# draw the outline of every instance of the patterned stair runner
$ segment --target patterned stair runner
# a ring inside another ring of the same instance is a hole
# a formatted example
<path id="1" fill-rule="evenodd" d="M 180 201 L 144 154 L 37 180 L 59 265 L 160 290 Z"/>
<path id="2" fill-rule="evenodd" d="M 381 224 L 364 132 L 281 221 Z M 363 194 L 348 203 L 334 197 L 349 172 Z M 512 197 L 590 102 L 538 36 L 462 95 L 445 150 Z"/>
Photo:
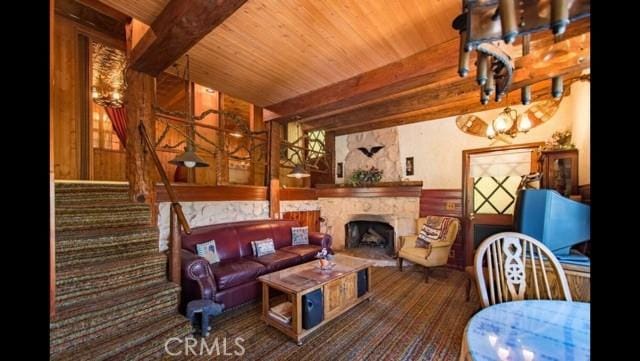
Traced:
<path id="1" fill-rule="evenodd" d="M 56 182 L 56 318 L 50 322 L 50 352 L 52 360 L 130 360 L 159 358 L 163 355 L 165 342 L 171 337 L 185 337 L 193 331 L 189 321 L 177 312 L 177 306 L 180 295 L 180 288 L 167 280 L 167 257 L 158 251 L 158 229 L 150 225 L 150 211 L 148 206 L 131 202 L 128 198 L 128 185 L 124 183 Z"/>

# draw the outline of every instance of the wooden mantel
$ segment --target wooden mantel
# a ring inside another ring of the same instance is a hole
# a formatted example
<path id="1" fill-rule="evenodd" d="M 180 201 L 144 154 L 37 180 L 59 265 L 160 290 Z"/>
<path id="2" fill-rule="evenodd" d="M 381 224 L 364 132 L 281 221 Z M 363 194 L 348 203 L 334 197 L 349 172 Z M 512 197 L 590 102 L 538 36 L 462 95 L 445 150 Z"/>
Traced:
<path id="1" fill-rule="evenodd" d="M 405 197 L 420 197 L 422 188 L 422 181 L 409 181 L 405 182 L 383 182 L 370 186 L 352 186 L 341 184 L 320 184 L 316 185 L 318 197 Z"/>

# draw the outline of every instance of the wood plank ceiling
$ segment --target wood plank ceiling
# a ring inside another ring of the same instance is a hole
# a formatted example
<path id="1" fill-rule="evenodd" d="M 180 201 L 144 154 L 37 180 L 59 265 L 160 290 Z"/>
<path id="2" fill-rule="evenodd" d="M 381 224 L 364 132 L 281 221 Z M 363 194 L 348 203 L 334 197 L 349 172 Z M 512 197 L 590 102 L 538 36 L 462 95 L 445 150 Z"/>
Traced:
<path id="1" fill-rule="evenodd" d="M 451 28 L 451 21 L 460 11 L 460 0 L 425 1 L 421 0 L 271 0 L 249 0 L 233 14 L 189 51 L 191 63 L 191 78 L 196 82 L 261 106 L 267 106 L 346 79 L 396 61 L 457 37 L 457 32 Z M 169 1 L 165 0 L 100 0 L 114 8 L 147 24 L 151 24 Z"/>
<path id="2" fill-rule="evenodd" d="M 587 18 L 570 24 L 561 42 L 556 44 L 549 30 L 532 35 L 531 52 L 526 58 L 521 57 L 521 44 L 504 48 L 516 61 L 516 80 L 511 88 L 513 95 L 507 100 L 480 105 L 474 70 L 464 79 L 457 75 L 459 34 L 451 27 L 452 20 L 460 13 L 461 0 L 247 0 L 238 9 L 188 51 L 191 62 L 191 79 L 198 83 L 266 108 L 265 120 L 300 121 L 305 129 L 325 129 L 341 134 L 416 122 L 501 107 L 518 101 L 517 88 L 535 83 L 533 101 L 549 98 L 549 79 L 556 75 L 565 76 L 565 84 L 576 80 L 590 65 L 589 34 L 591 21 Z M 99 0 L 118 10 L 147 24 L 152 24 L 170 0 Z"/>

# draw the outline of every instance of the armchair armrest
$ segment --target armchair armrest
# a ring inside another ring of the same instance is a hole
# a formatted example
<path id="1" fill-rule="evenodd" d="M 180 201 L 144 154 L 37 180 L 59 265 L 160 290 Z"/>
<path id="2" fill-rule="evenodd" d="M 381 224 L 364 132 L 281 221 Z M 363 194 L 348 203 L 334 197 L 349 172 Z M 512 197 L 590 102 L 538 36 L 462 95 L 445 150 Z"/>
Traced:
<path id="1" fill-rule="evenodd" d="M 433 248 L 447 247 L 451 245 L 454 242 L 448 241 L 434 241 L 429 243 L 429 245 Z"/>
<path id="2" fill-rule="evenodd" d="M 332 239 L 331 235 L 325 233 L 317 232 L 309 232 L 309 243 L 312 244 L 317 245 L 323 248 L 326 248 L 329 253 L 333 255 L 333 252 L 331 248 L 332 243 Z"/>
<path id="3" fill-rule="evenodd" d="M 417 235 L 405 235 L 407 236 L 401 236 L 400 238 L 401 240 L 401 244 L 400 249 L 407 247 L 407 248 L 414 247 L 415 247 L 415 243 L 417 239 Z"/>
<path id="4" fill-rule="evenodd" d="M 217 289 L 214 277 L 211 270 L 209 262 L 205 259 L 187 250 L 181 249 L 181 273 L 183 305 L 186 305 L 189 301 L 197 299 L 206 299 L 213 300 Z"/>

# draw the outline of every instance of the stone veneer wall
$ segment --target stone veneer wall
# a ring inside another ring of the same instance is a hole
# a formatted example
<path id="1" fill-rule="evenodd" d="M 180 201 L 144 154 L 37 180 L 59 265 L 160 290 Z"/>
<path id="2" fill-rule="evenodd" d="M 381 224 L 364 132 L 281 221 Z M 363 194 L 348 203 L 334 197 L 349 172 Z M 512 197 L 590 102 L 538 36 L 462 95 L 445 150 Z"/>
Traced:
<path id="1" fill-rule="evenodd" d="M 374 166 L 383 171 L 382 181 L 397 181 L 401 180 L 400 148 L 397 127 L 389 128 L 379 129 L 361 133 L 351 134 L 347 136 L 347 144 L 348 150 L 344 162 L 344 177 L 347 181 L 353 172 L 358 169 L 368 169 Z M 369 158 L 361 151 L 357 148 L 363 147 L 369 150 L 375 146 L 385 146 Z"/>
<path id="2" fill-rule="evenodd" d="M 269 218 L 269 201 L 205 201 L 203 202 L 180 202 L 187 221 L 191 227 L 196 227 L 213 224 L 232 222 L 237 221 L 267 219 Z M 161 202 L 159 206 L 158 224 L 160 236 L 159 237 L 159 250 L 163 251 L 168 249 L 168 241 L 170 226 L 169 224 L 170 220 L 169 216 L 170 202 Z"/>
<path id="3" fill-rule="evenodd" d="M 320 204 L 318 200 L 295 200 L 291 201 L 280 201 L 280 213 L 290 212 L 313 211 L 320 210 Z"/>
<path id="4" fill-rule="evenodd" d="M 384 215 L 388 217 L 396 217 L 398 221 L 395 229 L 397 237 L 416 233 L 415 226 L 415 221 L 419 215 L 419 197 L 395 197 L 361 198 L 350 197 L 344 198 L 335 198 L 319 198 L 318 201 L 320 205 L 321 217 L 326 218 L 326 232 L 330 234 L 333 238 L 333 248 L 337 250 L 343 249 L 345 245 L 345 235 L 344 226 L 347 222 L 351 221 L 354 215 Z"/>

